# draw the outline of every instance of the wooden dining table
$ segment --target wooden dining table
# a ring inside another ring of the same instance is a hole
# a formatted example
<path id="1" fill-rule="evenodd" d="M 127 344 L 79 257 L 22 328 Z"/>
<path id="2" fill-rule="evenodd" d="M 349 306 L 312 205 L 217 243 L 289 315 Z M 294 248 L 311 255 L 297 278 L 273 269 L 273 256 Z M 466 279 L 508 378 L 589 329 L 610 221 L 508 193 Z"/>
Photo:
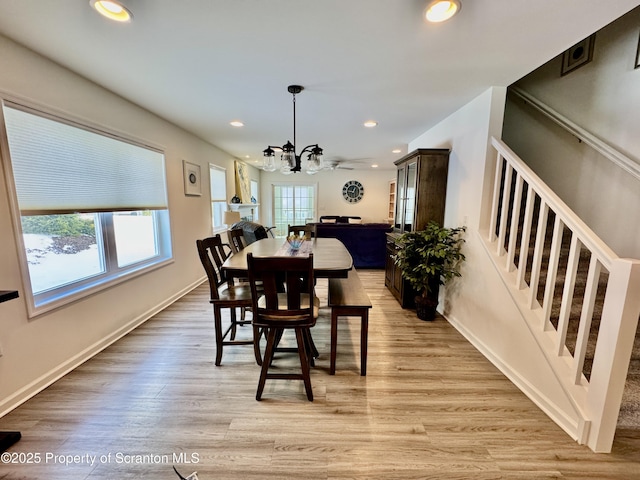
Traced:
<path id="1" fill-rule="evenodd" d="M 280 238 L 264 238 L 248 245 L 243 249 L 227 258 L 221 268 L 225 273 L 228 281 L 232 283 L 234 278 L 246 278 L 248 274 L 247 254 L 251 253 L 256 257 L 289 256 L 302 254 L 313 253 L 314 275 L 318 278 L 348 278 L 353 266 L 353 259 L 344 245 L 340 240 L 333 238 L 315 238 L 308 240 L 298 253 L 292 251 L 288 248 L 286 239 Z M 332 322 L 331 362 L 332 373 L 335 372 L 337 325 L 337 317 Z M 366 372 L 366 329 L 363 325 L 363 343 L 361 372 Z M 311 345 L 313 356 L 317 358 L 319 353 L 314 344 Z"/>
<path id="2" fill-rule="evenodd" d="M 344 245 L 340 240 L 333 238 L 313 238 L 306 244 L 302 250 L 313 253 L 314 275 L 318 278 L 346 278 L 353 267 L 353 259 Z M 288 248 L 286 238 L 264 238 L 250 244 L 243 249 L 227 258 L 221 267 L 228 279 L 237 278 L 246 278 L 248 274 L 247 256 L 250 252 L 256 257 L 291 256 L 297 254 Z"/>

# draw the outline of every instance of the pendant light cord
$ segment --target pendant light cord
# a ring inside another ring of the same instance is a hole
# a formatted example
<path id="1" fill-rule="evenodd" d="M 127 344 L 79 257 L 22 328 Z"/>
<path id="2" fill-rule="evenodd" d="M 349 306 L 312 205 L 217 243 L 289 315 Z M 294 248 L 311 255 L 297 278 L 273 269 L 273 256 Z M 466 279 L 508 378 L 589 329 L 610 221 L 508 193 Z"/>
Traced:
<path id="1" fill-rule="evenodd" d="M 297 94 L 293 93 L 293 137 L 294 143 L 293 141 L 294 149 L 294 156 L 296 156 L 296 95 Z"/>

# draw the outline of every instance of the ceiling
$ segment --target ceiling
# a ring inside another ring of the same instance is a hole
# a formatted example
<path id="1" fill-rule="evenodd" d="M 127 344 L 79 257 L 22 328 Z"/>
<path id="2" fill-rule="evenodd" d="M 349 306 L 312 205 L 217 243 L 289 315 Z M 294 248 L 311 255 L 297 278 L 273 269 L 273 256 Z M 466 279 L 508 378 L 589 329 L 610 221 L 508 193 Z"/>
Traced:
<path id="1" fill-rule="evenodd" d="M 191 132 L 237 158 L 261 162 L 263 148 L 293 141 L 292 97 L 286 86 L 299 83 L 306 89 L 297 96 L 297 149 L 316 142 L 324 149 L 325 159 L 358 160 L 350 165 L 367 169 L 375 162 L 382 168 L 393 168 L 392 162 L 407 152 L 407 144 L 491 86 L 507 86 L 639 4 L 638 0 L 563 0 L 462 0 L 461 13 L 445 24 L 427 24 L 421 19 L 426 0 L 124 0 L 135 16 L 130 24 L 113 23 L 99 16 L 85 0 L 0 0 L 0 33 Z M 366 119 L 379 122 L 376 128 L 364 128 Z M 242 120 L 244 128 L 230 127 L 231 120 Z"/>

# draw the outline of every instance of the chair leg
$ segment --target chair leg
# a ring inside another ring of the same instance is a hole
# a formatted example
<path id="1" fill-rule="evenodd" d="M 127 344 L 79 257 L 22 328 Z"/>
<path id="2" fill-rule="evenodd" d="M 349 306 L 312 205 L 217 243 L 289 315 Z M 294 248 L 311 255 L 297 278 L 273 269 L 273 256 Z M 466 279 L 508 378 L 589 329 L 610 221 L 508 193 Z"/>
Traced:
<path id="1" fill-rule="evenodd" d="M 273 328 L 267 329 L 267 340 L 265 352 L 264 357 L 262 361 L 262 365 L 261 372 L 256 395 L 256 400 L 260 402 L 264 388 L 267 377 L 268 370 L 272 361 L 273 357 L 276 338 L 279 329 Z"/>
<path id="2" fill-rule="evenodd" d="M 304 329 L 303 334 L 304 341 L 305 347 L 307 354 L 308 359 L 311 366 L 315 367 L 315 358 L 320 355 L 314 355 L 318 352 L 313 341 L 310 330 Z"/>
<path id="3" fill-rule="evenodd" d="M 336 308 L 331 308 L 331 322 L 330 345 L 330 375 L 335 375 L 336 366 L 337 344 L 338 313 L 338 309 L 337 311 Z"/>
<path id="4" fill-rule="evenodd" d="M 231 325 L 230 338 L 231 341 L 235 340 L 236 335 L 237 321 L 237 314 L 236 309 L 237 308 L 234 307 L 230 308 Z"/>
<path id="5" fill-rule="evenodd" d="M 253 326 L 254 349 L 254 354 L 256 359 L 256 363 L 261 366 L 262 364 L 262 358 L 260 348 L 260 341 L 263 334 L 263 329 L 254 325 Z"/>
<path id="6" fill-rule="evenodd" d="M 310 344 L 311 353 L 313 357 L 313 358 L 317 358 L 320 356 L 319 352 L 316 347 L 312 336 L 311 331 L 310 329 L 306 329 L 306 333 L 308 337 Z"/>
<path id="7" fill-rule="evenodd" d="M 216 356 L 215 365 L 220 367 L 222 357 L 223 347 L 223 337 L 221 315 L 221 310 L 219 306 L 214 306 L 214 323 L 216 346 Z"/>
<path id="8" fill-rule="evenodd" d="M 310 377 L 310 365 L 309 358 L 307 355 L 307 349 L 305 339 L 309 329 L 295 328 L 295 332 L 298 346 L 298 350 L 302 372 L 303 379 L 308 400 L 313 402 L 313 395 Z"/>
<path id="9" fill-rule="evenodd" d="M 277 351 L 279 345 L 284 332 L 284 330 L 283 329 L 279 329 L 275 338 L 274 347 L 274 352 Z"/>

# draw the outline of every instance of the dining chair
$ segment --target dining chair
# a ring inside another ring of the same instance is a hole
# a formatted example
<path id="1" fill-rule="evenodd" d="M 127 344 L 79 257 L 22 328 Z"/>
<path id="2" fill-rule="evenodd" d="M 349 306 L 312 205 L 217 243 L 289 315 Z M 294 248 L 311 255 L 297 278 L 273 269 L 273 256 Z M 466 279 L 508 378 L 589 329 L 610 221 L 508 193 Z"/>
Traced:
<path id="1" fill-rule="evenodd" d="M 196 241 L 199 256 L 208 278 L 210 290 L 210 302 L 213 306 L 216 347 L 216 353 L 215 366 L 221 366 L 223 346 L 238 345 L 253 345 L 255 358 L 258 365 L 262 364 L 260 349 L 261 330 L 253 323 L 253 340 L 236 340 L 236 333 L 237 327 L 252 324 L 252 320 L 248 320 L 243 316 L 238 321 L 236 309 L 240 308 L 242 313 L 252 305 L 251 289 L 248 284 L 229 284 L 222 274 L 221 266 L 226 258 L 224 245 L 219 234 Z M 230 309 L 230 326 L 223 332 L 222 321 L 222 309 Z"/>
<path id="2" fill-rule="evenodd" d="M 244 236 L 244 230 L 239 228 L 227 230 L 227 234 L 229 242 L 231 249 L 234 254 L 244 249 L 247 243 Z"/>
<path id="3" fill-rule="evenodd" d="M 308 240 L 312 238 L 315 238 L 316 234 L 315 230 L 315 225 L 311 224 L 307 224 L 303 225 L 288 225 L 288 236 L 293 234 L 303 236 Z"/>
<path id="4" fill-rule="evenodd" d="M 229 247 L 232 254 L 235 254 L 242 250 L 246 247 L 247 243 L 246 238 L 244 233 L 244 229 L 240 228 L 232 228 L 234 229 L 227 230 L 227 234 L 229 242 Z M 245 321 L 244 320 L 247 312 L 251 310 L 251 307 L 244 307 L 241 311 L 241 320 Z M 248 277 L 239 277 L 234 279 L 237 282 L 248 285 Z M 260 339 L 258 336 L 258 343 Z"/>
<path id="5" fill-rule="evenodd" d="M 227 230 L 227 234 L 232 254 L 236 254 L 245 248 L 247 244 L 246 238 L 244 234 L 244 230 L 240 228 L 235 228 L 233 229 Z M 235 280 L 243 284 L 248 284 L 248 277 L 239 277 L 235 279 Z M 244 320 L 245 313 L 247 310 L 250 311 L 250 306 L 242 310 L 242 317 Z"/>
<path id="6" fill-rule="evenodd" d="M 314 348 L 310 330 L 315 325 L 318 314 L 319 302 L 314 293 L 313 253 L 306 257 L 255 257 L 250 252 L 247 256 L 248 270 L 252 296 L 253 325 L 266 329 L 267 341 L 255 400 L 260 401 L 267 379 L 294 379 L 303 380 L 308 401 L 314 401 L 310 377 L 310 366 L 312 362 Z M 291 350 L 277 348 L 280 339 L 286 329 L 294 329 L 297 346 L 296 350 L 300 359 L 301 373 L 271 373 L 270 368 L 273 362 L 275 351 Z"/>

